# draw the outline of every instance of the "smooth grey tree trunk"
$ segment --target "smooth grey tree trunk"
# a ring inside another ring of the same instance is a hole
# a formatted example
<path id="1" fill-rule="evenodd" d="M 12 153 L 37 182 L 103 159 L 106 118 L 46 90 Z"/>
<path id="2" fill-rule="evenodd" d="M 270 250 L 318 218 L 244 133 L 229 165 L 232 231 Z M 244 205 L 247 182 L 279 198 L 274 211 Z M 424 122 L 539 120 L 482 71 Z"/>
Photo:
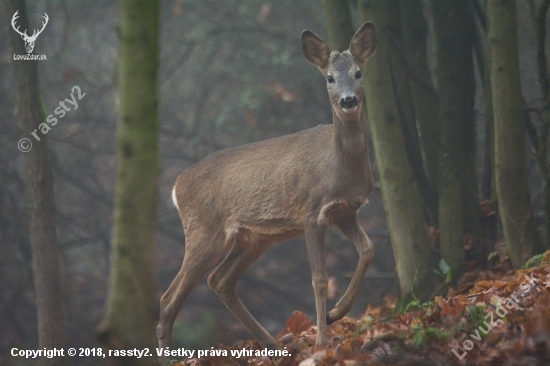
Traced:
<path id="1" fill-rule="evenodd" d="M 49 161 L 47 138 L 38 131 L 36 133 L 40 138 L 39 142 L 30 136 L 42 123 L 46 124 L 46 118 L 40 96 L 37 63 L 42 61 L 21 61 L 12 62 L 15 78 L 15 93 L 16 99 L 15 116 L 24 138 L 29 138 L 32 148 L 27 152 L 20 152 L 24 155 L 26 194 L 30 211 L 30 222 L 29 235 L 32 253 L 32 265 L 38 323 L 38 348 L 43 349 L 65 348 L 67 337 L 59 269 L 59 257 L 56 232 L 56 215 L 52 173 Z M 4 16 L 7 25 L 17 10 L 19 15 L 17 22 L 21 29 L 30 29 L 25 1 L 8 0 L 5 7 L 7 12 Z M 10 29 L 9 34 L 11 48 L 14 54 L 26 54 L 23 41 L 19 35 Z M 42 357 L 39 362 L 43 365 L 67 365 L 65 357 L 50 358 Z"/>
<path id="2" fill-rule="evenodd" d="M 346 50 L 349 46 L 350 41 L 354 34 L 354 31 L 351 18 L 348 0 L 322 0 L 323 7 L 325 15 L 325 19 L 329 36 L 329 46 L 331 50 L 335 50 L 342 51 Z"/>
<path id="3" fill-rule="evenodd" d="M 117 357 L 106 361 L 111 364 L 124 365 L 152 365 L 158 362 L 154 349 L 156 309 L 157 297 L 155 290 L 155 253 L 154 249 L 158 162 L 157 82 L 159 15 L 159 6 L 157 0 L 119 0 L 119 42 L 117 72 L 118 80 L 117 84 L 120 101 L 117 123 L 117 170 L 113 238 L 111 252 L 111 265 L 110 282 L 106 315 L 98 329 L 98 339 L 104 347 L 115 350 L 148 348 L 156 357 L 130 358 Z"/>
<path id="4" fill-rule="evenodd" d="M 440 104 L 439 157 L 438 177 L 440 246 L 441 256 L 450 266 L 455 279 L 465 270 L 464 237 L 467 232 L 474 237 L 479 237 L 477 178 L 475 168 L 475 152 L 474 107 L 475 85 L 472 48 L 474 26 L 471 9 L 467 0 L 441 0 L 432 2 L 436 50 L 438 91 Z"/>
<path id="5" fill-rule="evenodd" d="M 368 116 L 380 181 L 383 201 L 394 253 L 401 294 L 402 298 L 410 297 L 412 293 L 419 298 L 425 299 L 429 297 L 437 284 L 438 278 L 432 271 L 434 257 L 427 240 L 426 225 L 420 197 L 415 186 L 412 171 L 407 158 L 404 139 L 396 103 L 396 94 L 393 88 L 391 69 L 396 64 L 390 42 L 401 39 L 400 30 L 399 0 L 363 0 L 358 2 L 359 17 L 361 22 L 369 20 L 376 26 L 378 37 L 378 48 L 375 55 L 371 58 L 364 71 L 364 79 Z"/>
<path id="6" fill-rule="evenodd" d="M 524 106 L 520 86 L 516 5 L 515 0 L 488 0 L 487 10 L 493 109 L 495 141 L 495 178 L 499 207 L 500 218 L 509 255 L 515 268 L 521 267 L 535 252 L 535 248 L 542 248 L 541 240 L 536 228 L 527 181 Z"/>

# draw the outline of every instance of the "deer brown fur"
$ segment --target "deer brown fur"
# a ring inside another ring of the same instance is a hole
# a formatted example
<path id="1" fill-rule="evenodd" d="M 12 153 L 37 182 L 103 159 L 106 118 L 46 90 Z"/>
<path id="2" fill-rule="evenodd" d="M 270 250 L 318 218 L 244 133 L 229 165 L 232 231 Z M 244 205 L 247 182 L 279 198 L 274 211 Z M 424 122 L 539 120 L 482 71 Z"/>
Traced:
<path id="1" fill-rule="evenodd" d="M 326 325 L 341 318 L 350 310 L 361 281 L 373 256 L 373 245 L 357 221 L 357 211 L 365 202 L 374 185 L 368 153 L 367 138 L 362 116 L 363 93 L 361 71 L 366 61 L 375 51 L 377 43 L 376 32 L 372 23 L 366 22 L 352 38 L 349 49 L 343 52 L 330 51 L 326 43 L 317 35 L 309 31 L 302 33 L 302 50 L 307 60 L 318 68 L 327 80 L 327 88 L 332 109 L 333 124 L 322 125 L 289 135 L 216 152 L 182 172 L 175 182 L 173 196 L 186 234 L 186 249 L 182 267 L 161 300 L 161 310 L 157 333 L 160 347 L 169 347 L 173 323 L 185 299 L 203 276 L 214 268 L 208 279 L 208 284 L 230 310 L 245 326 L 263 347 L 278 348 L 277 342 L 250 314 L 236 294 L 236 283 L 245 270 L 274 243 L 284 241 L 304 234 L 312 272 L 317 314 L 317 345 L 326 343 Z M 326 314 L 327 276 L 325 258 L 325 229 L 335 224 L 356 247 L 359 254 L 358 264 L 347 290 L 332 310 Z"/>

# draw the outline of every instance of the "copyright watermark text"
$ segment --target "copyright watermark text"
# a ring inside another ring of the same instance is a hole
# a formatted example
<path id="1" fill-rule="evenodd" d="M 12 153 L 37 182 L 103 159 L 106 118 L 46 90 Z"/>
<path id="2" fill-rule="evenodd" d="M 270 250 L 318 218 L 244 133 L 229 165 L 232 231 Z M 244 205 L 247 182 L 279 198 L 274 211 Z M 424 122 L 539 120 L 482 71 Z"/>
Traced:
<path id="1" fill-rule="evenodd" d="M 59 106 L 55 108 L 53 114 L 48 115 L 45 122 L 39 124 L 38 128 L 34 129 L 30 134 L 36 141 L 40 141 L 42 136 L 47 134 L 58 122 L 58 120 L 63 118 L 67 113 L 73 109 L 75 110 L 79 108 L 78 102 L 87 94 L 82 92 L 80 86 L 74 86 L 71 90 L 70 99 L 67 98 L 59 102 Z M 32 146 L 32 141 L 28 138 L 22 138 L 18 143 L 18 147 L 21 152 L 27 152 L 31 150 Z"/>
<path id="2" fill-rule="evenodd" d="M 61 348 L 61 349 L 56 348 L 50 349 L 46 349 L 46 348 L 38 350 L 24 350 L 16 348 L 11 348 L 11 356 L 17 357 L 21 357 L 34 359 L 40 357 L 52 358 L 55 357 L 61 357 L 65 356 L 65 350 Z"/>
<path id="3" fill-rule="evenodd" d="M 520 302 L 515 293 L 513 293 L 495 308 L 495 312 L 498 317 L 495 322 L 493 311 L 489 311 L 484 317 L 485 318 L 484 325 L 479 325 L 475 332 L 469 335 L 471 338 L 477 341 L 481 341 L 483 336 L 488 334 L 490 330 L 504 323 L 505 316 L 515 307 L 517 307 Z M 467 339 L 463 341 L 463 352 L 460 348 L 458 352 L 453 347 L 452 352 L 460 361 L 469 353 L 467 352 L 474 348 L 475 344 L 472 340 Z M 525 281 L 519 285 L 521 290 L 518 295 L 527 293 L 536 286 L 536 278 L 533 277 L 533 273 L 531 273 L 531 278 L 524 274 Z"/>
<path id="4" fill-rule="evenodd" d="M 106 349 L 100 347 L 88 348 L 68 348 L 66 351 L 62 348 L 27 350 L 16 348 L 11 348 L 11 356 L 32 359 L 43 357 L 49 358 L 70 356 L 71 357 L 97 357 L 101 358 L 110 357 L 131 357 L 140 358 L 157 356 L 191 358 L 195 357 L 199 359 L 203 357 L 230 357 L 234 358 L 263 356 L 266 357 L 283 357 L 292 356 L 286 348 L 282 350 L 272 350 L 268 349 L 256 350 L 245 349 L 237 350 L 214 349 L 214 348 L 204 350 L 200 349 L 195 350 L 183 348 L 172 349 L 168 348 L 157 348 L 152 352 L 149 348 L 120 350 Z"/>

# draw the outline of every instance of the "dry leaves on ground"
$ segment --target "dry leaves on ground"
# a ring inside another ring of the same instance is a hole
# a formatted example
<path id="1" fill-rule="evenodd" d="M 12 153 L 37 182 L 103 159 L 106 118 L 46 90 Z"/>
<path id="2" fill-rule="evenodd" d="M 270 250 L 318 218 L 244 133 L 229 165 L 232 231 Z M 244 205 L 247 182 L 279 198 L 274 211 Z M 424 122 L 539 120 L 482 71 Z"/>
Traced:
<path id="1" fill-rule="evenodd" d="M 255 341 L 241 341 L 229 346 L 219 346 L 228 352 L 228 357 L 206 357 L 184 360 L 174 365 L 181 366 L 259 365 L 296 366 L 333 365 L 345 366 L 380 365 L 550 365 L 550 252 L 546 252 L 539 266 L 506 274 L 499 274 L 476 271 L 465 275 L 453 295 L 445 298 L 437 296 L 431 302 L 417 306 L 415 310 L 400 313 L 395 310 L 395 299 L 387 298 L 384 305 L 377 307 L 369 307 L 359 319 L 343 318 L 328 327 L 328 341 L 325 347 L 315 346 L 316 329 L 302 312 L 294 312 L 277 338 L 291 356 L 272 359 L 265 356 L 239 357 L 231 356 L 231 350 L 261 350 Z"/>

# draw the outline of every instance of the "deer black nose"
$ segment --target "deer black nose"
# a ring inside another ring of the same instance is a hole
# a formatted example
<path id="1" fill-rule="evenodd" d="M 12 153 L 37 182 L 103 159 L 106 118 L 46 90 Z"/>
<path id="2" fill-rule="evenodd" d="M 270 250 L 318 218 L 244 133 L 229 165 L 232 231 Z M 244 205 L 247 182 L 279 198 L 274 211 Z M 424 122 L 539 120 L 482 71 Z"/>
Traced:
<path id="1" fill-rule="evenodd" d="M 343 97 L 340 101 L 340 107 L 348 109 L 353 108 L 358 105 L 358 100 L 356 96 L 345 96 L 347 97 Z"/>

